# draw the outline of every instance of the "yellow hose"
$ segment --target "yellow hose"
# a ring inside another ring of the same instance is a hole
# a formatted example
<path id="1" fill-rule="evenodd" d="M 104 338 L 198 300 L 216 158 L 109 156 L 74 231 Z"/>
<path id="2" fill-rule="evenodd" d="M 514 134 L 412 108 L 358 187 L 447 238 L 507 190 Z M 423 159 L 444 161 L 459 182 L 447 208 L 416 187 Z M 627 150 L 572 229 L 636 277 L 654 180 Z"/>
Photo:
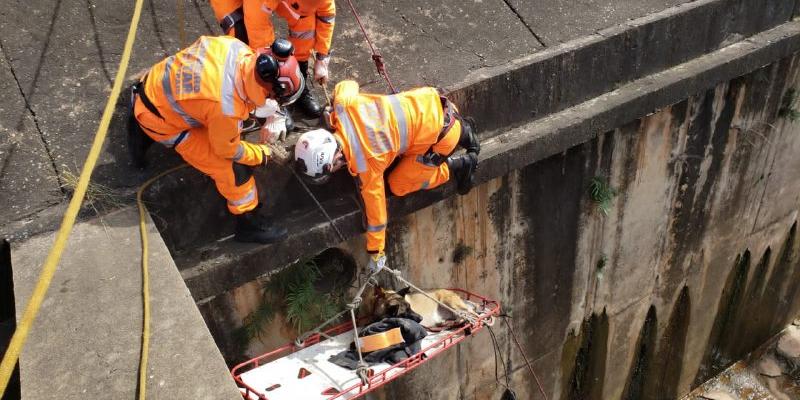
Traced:
<path id="1" fill-rule="evenodd" d="M 136 198 L 139 212 L 139 222 L 142 252 L 141 260 L 142 272 L 143 323 L 141 353 L 140 358 L 138 399 L 143 400 L 146 398 L 146 386 L 148 357 L 149 351 L 150 327 L 150 301 L 148 257 L 149 253 L 148 244 L 148 239 L 146 227 L 146 207 L 143 200 L 143 193 L 150 185 L 162 177 L 187 166 L 187 164 L 183 164 L 165 171 L 148 180 L 138 189 Z"/>
<path id="2" fill-rule="evenodd" d="M 117 99 L 120 93 L 127 69 L 142 8 L 143 0 L 136 0 L 134 11 L 117 73 L 97 131 L 74 192 L 56 236 L 55 242 L 48 255 L 30 299 L 0 365 L 0 398 L 5 393 L 11 375 L 49 287 L 76 219 L 87 190 L 90 179 L 106 137 Z"/>

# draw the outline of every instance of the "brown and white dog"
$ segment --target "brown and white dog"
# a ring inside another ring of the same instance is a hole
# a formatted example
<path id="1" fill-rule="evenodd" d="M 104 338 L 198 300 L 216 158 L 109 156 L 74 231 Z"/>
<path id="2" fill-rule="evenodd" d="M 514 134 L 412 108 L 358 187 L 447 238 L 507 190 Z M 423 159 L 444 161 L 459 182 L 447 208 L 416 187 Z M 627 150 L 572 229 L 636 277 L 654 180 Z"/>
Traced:
<path id="1" fill-rule="evenodd" d="M 422 317 L 421 325 L 428 329 L 435 330 L 442 327 L 446 327 L 463 323 L 463 315 L 457 315 L 446 308 L 441 306 L 423 294 L 417 292 L 411 293 L 408 288 L 398 291 L 376 287 L 373 314 L 377 319 L 405 314 L 410 310 L 418 314 Z M 477 317 L 476 310 L 477 306 L 473 303 L 466 301 L 453 291 L 445 289 L 426 290 L 427 294 L 438 301 L 459 312 L 472 315 Z"/>

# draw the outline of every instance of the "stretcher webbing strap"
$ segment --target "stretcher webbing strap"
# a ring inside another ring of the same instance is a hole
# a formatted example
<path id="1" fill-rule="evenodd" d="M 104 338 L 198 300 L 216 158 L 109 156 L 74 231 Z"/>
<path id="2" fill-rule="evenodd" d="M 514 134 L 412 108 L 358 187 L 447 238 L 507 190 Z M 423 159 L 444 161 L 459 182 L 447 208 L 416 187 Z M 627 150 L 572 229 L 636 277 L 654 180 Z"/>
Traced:
<path id="1" fill-rule="evenodd" d="M 372 58 L 378 72 L 385 80 L 393 93 L 398 93 L 389 76 L 384 62 L 382 56 L 374 46 L 367 33 L 361 20 L 359 15 L 352 2 L 352 0 L 348 0 L 348 4 L 369 46 L 372 54 Z"/>

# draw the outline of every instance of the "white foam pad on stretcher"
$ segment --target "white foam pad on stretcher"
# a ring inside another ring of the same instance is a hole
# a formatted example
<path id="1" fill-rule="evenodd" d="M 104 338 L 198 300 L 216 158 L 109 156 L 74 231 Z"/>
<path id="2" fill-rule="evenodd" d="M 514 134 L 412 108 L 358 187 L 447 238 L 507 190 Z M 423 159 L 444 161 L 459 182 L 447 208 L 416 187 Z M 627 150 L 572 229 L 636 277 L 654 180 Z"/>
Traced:
<path id="1" fill-rule="evenodd" d="M 267 396 L 269 400 L 327 399 L 333 395 L 322 393 L 331 388 L 342 391 L 360 382 L 354 370 L 350 370 L 339 366 L 328 361 L 330 357 L 348 348 L 353 338 L 352 332 L 346 332 L 266 364 L 242 374 L 241 378 L 244 383 Z M 422 342 L 423 349 L 453 332 L 444 331 L 436 333 L 429 332 Z M 383 362 L 369 367 L 378 374 L 391 366 Z M 387 374 L 387 380 L 400 373 L 404 369 L 395 369 Z M 308 370 L 311 374 L 300 379 L 299 372 L 302 367 Z M 340 398 L 347 399 L 355 397 L 354 394 L 345 394 Z M 257 400 L 258 396 L 251 394 L 251 399 Z M 275 387 L 276 383 L 280 386 L 268 391 L 265 389 Z"/>

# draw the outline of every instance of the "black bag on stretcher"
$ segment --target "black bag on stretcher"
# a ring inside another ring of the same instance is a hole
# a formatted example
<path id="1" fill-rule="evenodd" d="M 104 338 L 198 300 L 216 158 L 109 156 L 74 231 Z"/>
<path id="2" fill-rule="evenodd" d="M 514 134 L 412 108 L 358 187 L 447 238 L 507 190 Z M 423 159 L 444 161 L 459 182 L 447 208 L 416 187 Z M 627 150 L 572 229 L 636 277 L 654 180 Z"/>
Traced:
<path id="1" fill-rule="evenodd" d="M 386 346 L 376 349 L 362 347 L 364 361 L 370 365 L 382 363 L 395 364 L 420 352 L 422 339 L 428 335 L 425 328 L 418 323 L 423 319 L 414 313 L 407 318 L 387 318 L 369 325 L 362 329 L 359 333 L 359 338 L 375 337 L 376 346 L 381 347 L 379 343 L 383 342 Z M 339 366 L 353 370 L 358 368 L 358 356 L 354 342 L 350 348 L 331 357 L 329 361 Z M 386 336 L 389 332 L 395 334 Z"/>

